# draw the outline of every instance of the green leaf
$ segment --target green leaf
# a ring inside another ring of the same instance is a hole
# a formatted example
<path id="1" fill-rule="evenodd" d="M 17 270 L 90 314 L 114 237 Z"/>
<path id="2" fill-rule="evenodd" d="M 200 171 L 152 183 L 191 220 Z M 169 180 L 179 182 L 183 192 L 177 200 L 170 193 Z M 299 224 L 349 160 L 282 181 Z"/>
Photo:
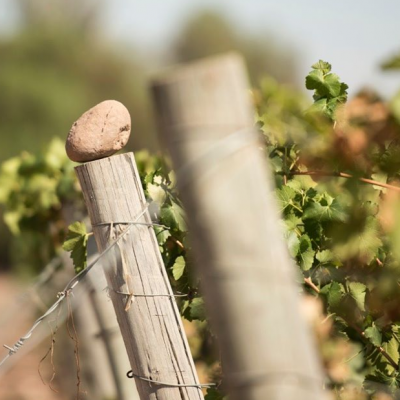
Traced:
<path id="1" fill-rule="evenodd" d="M 315 101 L 313 105 L 312 105 L 307 109 L 307 113 L 327 114 L 328 111 L 327 100 L 326 98 L 322 98 L 322 99 Z"/>
<path id="2" fill-rule="evenodd" d="M 206 394 L 204 399 L 207 400 L 224 400 L 225 398 L 218 390 L 217 388 L 213 387 L 207 389 L 207 394 Z"/>
<path id="3" fill-rule="evenodd" d="M 396 364 L 399 364 L 400 355 L 399 350 L 399 344 L 395 337 L 393 336 L 389 341 L 384 343 L 382 347 L 383 347 L 386 352 L 392 359 Z M 386 371 L 391 374 L 394 370 L 394 368 L 390 365 L 386 359 L 385 358 L 385 362 L 387 362 Z"/>
<path id="4" fill-rule="evenodd" d="M 80 240 L 82 236 L 88 235 L 87 234 L 87 232 L 85 224 L 81 222 L 77 221 L 68 226 L 68 230 L 66 238 L 63 244 L 63 249 L 67 251 L 72 251 L 75 246 L 76 242 Z"/>
<path id="5" fill-rule="evenodd" d="M 365 305 L 366 287 L 365 285 L 359 282 L 349 282 L 348 285 L 349 290 L 351 297 L 355 300 L 357 305 L 360 309 L 361 311 L 365 311 Z"/>
<path id="6" fill-rule="evenodd" d="M 313 96 L 315 103 L 306 111 L 309 113 L 318 113 L 326 116 L 332 120 L 335 120 L 335 113 L 338 105 L 345 102 L 347 99 L 347 92 L 348 86 L 344 83 L 342 83 L 337 75 L 331 72 L 331 65 L 328 63 L 321 60 L 312 66 L 312 71 L 306 76 L 306 88 L 310 90 L 314 90 L 314 94 Z"/>
<path id="7" fill-rule="evenodd" d="M 177 257 L 173 266 L 172 267 L 172 273 L 175 280 L 179 280 L 182 276 L 184 272 L 186 263 L 185 264 L 185 260 L 183 256 L 178 256 L 180 257 Z"/>
<path id="8" fill-rule="evenodd" d="M 324 80 L 324 74 L 322 70 L 313 70 L 307 75 L 306 80 L 306 88 L 310 90 L 323 90 Z"/>
<path id="9" fill-rule="evenodd" d="M 299 254 L 298 256 L 300 261 L 300 265 L 303 271 L 307 271 L 308 270 L 312 267 L 314 259 L 315 252 L 312 248 L 311 242 L 310 238 L 306 235 L 302 235 L 300 238 Z"/>
<path id="10" fill-rule="evenodd" d="M 382 183 L 387 183 L 388 174 L 387 173 L 379 172 L 381 173 L 376 173 L 371 175 L 371 178 L 376 181 Z M 379 191 L 381 191 L 385 193 L 387 189 L 384 188 L 379 186 L 373 185 L 373 188 Z"/>
<path id="11" fill-rule="evenodd" d="M 197 320 L 203 321 L 207 318 L 206 317 L 203 298 L 199 297 L 195 297 L 191 302 L 187 303 L 187 305 L 184 311 L 183 315 L 188 321 Z"/>
<path id="12" fill-rule="evenodd" d="M 155 224 L 154 229 L 158 243 L 159 245 L 163 245 L 171 235 L 169 230 L 163 227 L 157 226 Z"/>
<path id="13" fill-rule="evenodd" d="M 339 96 L 341 93 L 341 84 L 337 75 L 331 73 L 326 75 L 320 70 L 313 70 L 306 78 L 306 88 L 310 90 L 315 90 L 316 94 L 319 98 L 324 97 L 331 98 Z"/>
<path id="14" fill-rule="evenodd" d="M 380 233 L 378 229 L 376 218 L 372 217 L 368 217 L 364 229 L 360 232 L 356 232 L 347 239 L 345 243 L 337 244 L 334 248 L 335 255 L 337 255 L 340 259 L 344 259 L 354 257 L 359 257 L 368 265 L 377 255 L 379 249 L 382 245 L 382 242 L 380 238 Z"/>
<path id="15" fill-rule="evenodd" d="M 300 240 L 298 236 L 295 232 L 292 231 L 291 233 L 290 231 L 286 237 L 285 236 L 289 252 L 292 257 L 296 257 L 300 248 Z"/>
<path id="16" fill-rule="evenodd" d="M 281 213 L 282 212 L 290 205 L 293 205 L 293 200 L 296 195 L 296 192 L 291 188 L 287 186 L 283 186 L 282 188 L 278 189 L 277 190 L 278 202 Z"/>
<path id="17" fill-rule="evenodd" d="M 316 182 L 309 176 L 305 175 L 301 175 L 299 176 L 295 176 L 287 182 L 287 185 L 297 191 L 304 191 L 308 192 L 306 196 L 312 197 L 314 193 L 316 193 L 314 189 L 312 188 L 316 186 Z"/>
<path id="18" fill-rule="evenodd" d="M 272 167 L 272 168 L 275 172 L 279 172 L 282 171 L 283 163 L 283 162 L 282 158 L 278 157 L 274 157 L 270 159 L 270 163 Z"/>
<path id="19" fill-rule="evenodd" d="M 164 190 L 161 186 L 155 184 L 149 183 L 148 183 L 147 187 L 147 191 L 151 199 L 156 202 L 157 202 L 161 207 L 164 202 L 166 198 L 166 194 Z"/>
<path id="20" fill-rule="evenodd" d="M 186 225 L 184 217 L 184 212 L 182 208 L 176 203 L 172 203 L 172 206 L 167 206 L 161 209 L 160 215 L 161 219 L 165 225 L 174 230 L 177 230 L 182 232 L 186 232 Z"/>
<path id="21" fill-rule="evenodd" d="M 329 289 L 327 299 L 329 307 L 329 310 L 334 313 L 340 310 L 340 306 L 343 299 L 344 299 L 345 293 L 343 285 L 337 282 L 332 282 L 332 283 L 329 287 Z"/>
<path id="22" fill-rule="evenodd" d="M 335 199 L 330 203 L 325 203 L 325 205 L 315 202 L 310 205 L 304 212 L 303 217 L 304 220 L 311 219 L 315 219 L 322 222 L 327 221 L 346 221 L 346 215 L 342 209 L 338 201 Z"/>
<path id="23" fill-rule="evenodd" d="M 381 346 L 382 342 L 382 334 L 375 324 L 373 324 L 373 326 L 367 328 L 364 332 L 365 337 L 369 339 L 374 346 Z"/>
<path id="24" fill-rule="evenodd" d="M 367 393 L 374 394 L 378 392 L 386 392 L 388 387 L 392 393 L 394 391 L 399 387 L 398 377 L 396 375 L 390 376 L 383 372 L 379 370 L 375 370 L 373 373 L 366 375 L 365 379 L 363 383 L 363 386 Z"/>
<path id="25" fill-rule="evenodd" d="M 284 222 L 285 230 L 290 231 L 288 232 L 295 230 L 298 226 L 298 225 L 302 224 L 302 219 L 290 213 L 286 216 L 285 217 Z"/>
<path id="26" fill-rule="evenodd" d="M 334 258 L 333 253 L 329 250 L 325 250 L 321 251 L 318 251 L 316 254 L 316 259 L 321 263 L 327 263 L 333 260 Z"/>
<path id="27" fill-rule="evenodd" d="M 85 224 L 81 222 L 75 222 L 69 226 L 67 235 L 62 247 L 66 251 L 71 252 L 70 258 L 72 258 L 76 273 L 78 273 L 87 267 L 87 244 L 88 236 Z"/>
<path id="28" fill-rule="evenodd" d="M 324 85 L 326 89 L 331 97 L 338 97 L 341 93 L 341 84 L 339 80 L 339 77 L 335 74 L 329 73 L 331 74 L 326 75 L 324 81 Z"/>
<path id="29" fill-rule="evenodd" d="M 320 70 L 325 74 L 329 73 L 331 70 L 331 64 L 322 60 L 317 61 L 319 62 L 313 64 L 311 67 L 311 68 L 316 70 Z"/>

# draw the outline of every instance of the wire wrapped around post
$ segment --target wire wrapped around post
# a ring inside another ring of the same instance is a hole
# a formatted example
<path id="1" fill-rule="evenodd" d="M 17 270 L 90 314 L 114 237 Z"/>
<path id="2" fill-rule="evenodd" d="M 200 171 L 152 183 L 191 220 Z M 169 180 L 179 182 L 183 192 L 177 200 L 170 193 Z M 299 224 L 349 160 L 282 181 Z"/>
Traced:
<path id="1" fill-rule="evenodd" d="M 204 400 L 203 395 L 171 286 L 162 259 L 150 216 L 147 210 L 141 221 L 143 225 L 138 225 L 116 247 L 113 255 L 104 269 L 111 298 L 134 375 L 155 381 L 171 383 L 170 386 L 152 385 L 142 379 L 134 378 L 141 400 L 162 400 L 178 399 L 187 400 Z M 124 221 L 131 221 L 146 202 L 133 154 L 127 153 L 89 162 L 77 167 L 76 171 L 81 185 L 92 225 L 97 245 L 100 251 L 107 246 L 109 242 L 123 227 Z"/>

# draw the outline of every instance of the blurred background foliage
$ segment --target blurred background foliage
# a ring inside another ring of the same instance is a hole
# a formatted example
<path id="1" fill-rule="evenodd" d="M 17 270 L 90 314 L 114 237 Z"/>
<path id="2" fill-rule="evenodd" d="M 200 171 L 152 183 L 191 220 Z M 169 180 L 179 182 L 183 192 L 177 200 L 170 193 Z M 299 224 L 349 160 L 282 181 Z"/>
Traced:
<path id="1" fill-rule="evenodd" d="M 281 40 L 277 41 L 269 32 L 261 32 L 256 35 L 250 35 L 237 29 L 223 16 L 213 11 L 204 11 L 190 18 L 179 33 L 172 47 L 174 59 L 179 62 L 186 62 L 232 50 L 240 52 L 246 60 L 251 81 L 255 85 L 264 75 L 269 75 L 281 83 L 296 83 L 296 51 L 288 44 L 284 44 Z"/>
<path id="2" fill-rule="evenodd" d="M 18 29 L 10 35 L 0 36 L 0 163 L 24 151 L 24 158 L 34 157 L 27 154 L 43 152 L 53 136 L 64 140 L 73 122 L 86 110 L 105 99 L 116 99 L 125 104 L 130 111 L 132 119 L 132 133 L 126 150 L 149 149 L 154 152 L 158 149 L 149 99 L 146 88 L 146 73 L 152 67 L 147 64 L 148 60 L 144 54 L 127 45 L 113 42 L 102 33 L 101 24 L 103 10 L 101 2 L 90 0 L 63 0 L 56 3 L 50 1 L 32 2 L 28 0 L 17 0 L 19 19 Z M 159 64 L 185 61 L 223 51 L 238 50 L 244 52 L 254 82 L 262 75 L 269 74 L 284 82 L 294 82 L 295 60 L 294 52 L 283 47 L 278 48 L 262 33 L 252 38 L 237 31 L 229 20 L 216 12 L 204 11 L 189 18 L 176 40 L 169 44 L 169 50 L 159 55 Z M 22 261 L 21 252 L 16 251 L 14 245 L 10 247 L 10 234 L 2 223 L 0 229 L 0 265 L 9 267 Z M 18 246 L 26 246 L 26 240 L 17 235 L 12 242 L 21 242 Z M 23 271 L 29 269 L 32 258 L 28 257 L 29 262 L 18 270 Z M 45 262 L 48 257 L 35 258 L 36 265 Z M 0 188 L 0 197 L 4 199 L 8 189 Z M 36 227 L 39 233 L 48 227 L 41 225 Z M 39 186 L 35 190 L 43 189 Z"/>

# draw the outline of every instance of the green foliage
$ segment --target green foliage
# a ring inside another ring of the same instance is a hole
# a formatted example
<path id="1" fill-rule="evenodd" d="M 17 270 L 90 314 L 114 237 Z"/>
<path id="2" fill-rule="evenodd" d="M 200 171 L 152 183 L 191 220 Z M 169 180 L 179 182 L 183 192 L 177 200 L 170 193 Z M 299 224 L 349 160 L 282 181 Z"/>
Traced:
<path id="1" fill-rule="evenodd" d="M 207 389 L 207 393 L 205 397 L 205 400 L 222 400 L 226 399 L 216 388 L 212 387 Z"/>
<path id="2" fill-rule="evenodd" d="M 381 346 L 382 344 L 382 334 L 375 324 L 373 324 L 373 325 L 365 329 L 364 334 L 365 334 L 365 338 L 366 336 L 374 346 Z"/>
<path id="3" fill-rule="evenodd" d="M 203 299 L 201 297 L 197 297 L 189 301 L 185 302 L 182 315 L 188 320 L 191 321 L 195 320 L 204 321 L 206 320 L 206 316 Z"/>
<path id="4" fill-rule="evenodd" d="M 116 99 L 124 103 L 133 115 L 134 127 L 141 134 L 131 136 L 137 146 L 153 145 L 153 134 L 149 128 L 150 112 L 147 102 L 143 70 L 139 65 L 132 49 L 129 50 L 129 55 L 117 46 L 113 46 L 93 29 L 99 21 L 100 3 L 96 7 L 96 13 L 89 13 L 90 6 L 64 0 L 59 2 L 59 7 L 53 7 L 48 0 L 29 8 L 26 1 L 16 1 L 17 9 L 21 8 L 21 23 L 13 35 L 0 37 L 1 66 L 0 73 L 0 91 L 2 95 L 0 99 L 0 162 L 15 155 L 22 149 L 37 153 L 54 136 L 65 138 L 72 124 L 85 110 L 106 99 Z"/>
<path id="5" fill-rule="evenodd" d="M 172 52 L 178 62 L 192 61 L 203 57 L 215 55 L 230 51 L 237 51 L 245 57 L 251 80 L 256 82 L 267 74 L 282 82 L 290 82 L 294 83 L 296 59 L 294 51 L 290 51 L 290 45 L 281 41 L 276 45 L 276 41 L 263 32 L 256 32 L 256 34 L 250 35 L 243 32 L 239 32 L 233 22 L 224 15 L 212 10 L 205 10 L 200 12 L 196 11 L 194 15 L 189 18 L 172 47 Z"/>
<path id="6" fill-rule="evenodd" d="M 66 156 L 64 145 L 59 139 L 53 139 L 44 152 L 36 155 L 24 151 L 20 156 L 11 158 L 1 165 L 0 174 L 0 203 L 3 208 L 3 219 L 13 235 L 13 248 L 14 262 L 26 271 L 39 271 L 55 254 L 60 248 L 64 234 L 65 225 L 62 205 L 66 206 L 77 199 L 81 200 L 79 187 L 78 187 L 73 169 L 74 165 Z"/>
<path id="7" fill-rule="evenodd" d="M 177 257 L 174 264 L 172 268 L 172 273 L 175 280 L 177 281 L 183 276 L 185 268 L 186 262 L 185 264 L 185 260 L 183 256 L 178 256 L 180 257 Z"/>
<path id="8" fill-rule="evenodd" d="M 305 278 L 311 279 L 314 288 L 305 284 L 304 289 L 320 298 L 334 324 L 334 329 L 322 345 L 328 346 L 341 340 L 358 347 L 360 361 L 349 365 L 348 379 L 365 380 L 364 389 L 371 393 L 386 391 L 391 394 L 400 389 L 399 368 L 399 344 L 398 327 L 400 320 L 400 267 L 397 244 L 400 233 L 399 202 L 393 199 L 392 192 L 375 185 L 360 183 L 358 177 L 366 177 L 377 182 L 390 183 L 399 178 L 400 127 L 390 119 L 378 135 L 369 122 L 370 114 L 362 119 L 359 112 L 353 120 L 350 107 L 346 115 L 339 106 L 347 101 L 347 86 L 332 72 L 330 63 L 318 61 L 306 79 L 306 87 L 314 92 L 312 107 L 306 105 L 301 97 L 269 80 L 253 93 L 258 112 L 257 121 L 265 138 L 266 152 L 275 175 L 277 200 L 283 218 L 284 232 L 290 254 L 296 261 Z M 357 130 L 362 130 L 365 140 L 362 151 L 354 151 L 352 137 Z M 336 381 L 336 375 L 328 371 L 331 386 L 339 388 L 347 381 Z M 365 107 L 376 106 L 378 100 L 364 95 Z M 389 210 L 392 215 L 385 220 L 382 215 Z M 327 366 L 333 359 L 327 359 Z"/>
<path id="9" fill-rule="evenodd" d="M 186 231 L 186 227 L 183 210 L 177 203 L 173 202 L 171 205 L 167 205 L 161 209 L 160 218 L 171 230 L 176 231 L 182 231 L 182 232 Z"/>
<path id="10" fill-rule="evenodd" d="M 381 64 L 381 68 L 384 70 L 396 70 L 400 69 L 400 55 L 398 54 L 396 54 L 385 61 Z"/>
<path id="11" fill-rule="evenodd" d="M 320 61 L 312 65 L 312 70 L 306 78 L 306 88 L 310 90 L 314 90 L 314 104 L 309 108 L 308 112 L 318 112 L 323 114 L 335 121 L 335 113 L 338 105 L 345 103 L 347 99 L 347 92 L 348 86 L 344 83 L 340 82 L 339 77 L 335 74 L 331 73 L 331 65 L 328 63 L 321 60 Z"/>
<path id="12" fill-rule="evenodd" d="M 205 320 L 205 316 L 202 298 L 198 294 L 198 280 L 192 276 L 192 262 L 190 258 L 191 250 L 190 245 L 187 240 L 187 225 L 185 219 L 185 214 L 178 196 L 175 185 L 175 176 L 164 159 L 156 155 L 151 155 L 144 150 L 135 154 L 139 172 L 146 197 L 150 204 L 150 208 L 158 213 L 159 223 L 168 228 L 155 227 L 156 235 L 165 266 L 170 275 L 175 290 L 188 294 L 190 299 L 179 303 L 183 316 L 189 320 Z"/>
<path id="13" fill-rule="evenodd" d="M 62 246 L 63 250 L 71 252 L 71 257 L 75 268 L 75 272 L 78 273 L 85 269 L 87 265 L 87 243 L 89 234 L 87 232 L 85 224 L 80 222 L 74 222 L 73 224 L 69 225 L 67 235 L 65 240 Z"/>

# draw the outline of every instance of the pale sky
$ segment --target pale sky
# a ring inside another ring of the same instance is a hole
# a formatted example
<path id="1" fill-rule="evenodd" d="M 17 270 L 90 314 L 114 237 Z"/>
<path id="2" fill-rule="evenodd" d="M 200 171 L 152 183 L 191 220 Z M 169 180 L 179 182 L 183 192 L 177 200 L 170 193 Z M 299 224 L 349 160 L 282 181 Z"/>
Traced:
<path id="1" fill-rule="evenodd" d="M 238 28 L 253 31 L 264 31 L 275 40 L 279 47 L 279 42 L 292 44 L 296 51 L 299 65 L 298 76 L 303 78 L 309 71 L 310 65 L 319 59 L 323 59 L 331 63 L 335 72 L 350 86 L 351 94 L 367 84 L 378 89 L 382 93 L 389 96 L 400 90 L 400 72 L 381 72 L 378 64 L 400 50 L 400 0 L 278 0 L 272 1 L 260 0 L 104 0 L 106 10 L 104 17 L 104 29 L 120 42 L 133 42 L 139 47 L 150 49 L 163 49 L 178 32 L 183 20 L 194 11 L 208 7 L 220 10 L 233 20 Z M 13 24 L 13 13 L 12 0 L 0 0 L 0 28 L 6 29 Z"/>

